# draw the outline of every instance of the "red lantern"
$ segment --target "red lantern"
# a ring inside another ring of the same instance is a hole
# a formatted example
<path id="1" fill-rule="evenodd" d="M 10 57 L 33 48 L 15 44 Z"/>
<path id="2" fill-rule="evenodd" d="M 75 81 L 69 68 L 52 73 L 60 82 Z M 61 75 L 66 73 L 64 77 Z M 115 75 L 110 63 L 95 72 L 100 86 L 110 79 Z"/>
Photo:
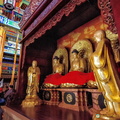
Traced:
<path id="1" fill-rule="evenodd" d="M 15 7 L 16 0 L 4 0 L 4 5 L 6 9 L 13 10 Z"/>

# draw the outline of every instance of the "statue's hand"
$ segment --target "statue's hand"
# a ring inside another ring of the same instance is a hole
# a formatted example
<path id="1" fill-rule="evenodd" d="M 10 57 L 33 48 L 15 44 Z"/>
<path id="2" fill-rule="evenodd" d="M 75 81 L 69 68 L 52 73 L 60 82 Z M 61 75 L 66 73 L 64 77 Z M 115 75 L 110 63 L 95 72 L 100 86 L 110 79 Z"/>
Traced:
<path id="1" fill-rule="evenodd" d="M 79 70 L 80 72 L 84 72 L 84 69 L 83 68 L 79 68 Z"/>
<path id="2" fill-rule="evenodd" d="M 35 75 L 37 74 L 33 74 L 33 77 L 37 76 Z"/>

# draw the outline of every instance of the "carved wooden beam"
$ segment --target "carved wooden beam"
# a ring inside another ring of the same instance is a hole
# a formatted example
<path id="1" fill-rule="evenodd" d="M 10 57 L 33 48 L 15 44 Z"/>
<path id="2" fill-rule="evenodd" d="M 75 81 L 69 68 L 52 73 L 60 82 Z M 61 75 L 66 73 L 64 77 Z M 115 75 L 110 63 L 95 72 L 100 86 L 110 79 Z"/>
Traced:
<path id="1" fill-rule="evenodd" d="M 105 23 L 109 26 L 108 27 L 107 29 L 116 34 L 117 34 L 117 29 L 115 24 L 115 20 L 114 20 L 112 7 L 110 1 L 111 0 L 98 0 L 98 6 L 101 11 L 101 15 L 103 19 L 104 23 Z"/>
<path id="2" fill-rule="evenodd" d="M 19 25 L 21 28 L 21 30 L 25 29 L 28 25 L 29 27 L 29 25 L 31 21 L 31 20 L 35 19 L 36 14 L 39 12 L 39 15 L 41 13 L 52 0 L 47 1 L 49 0 L 32 0 L 29 5 L 25 10 L 24 14 L 21 21 Z"/>

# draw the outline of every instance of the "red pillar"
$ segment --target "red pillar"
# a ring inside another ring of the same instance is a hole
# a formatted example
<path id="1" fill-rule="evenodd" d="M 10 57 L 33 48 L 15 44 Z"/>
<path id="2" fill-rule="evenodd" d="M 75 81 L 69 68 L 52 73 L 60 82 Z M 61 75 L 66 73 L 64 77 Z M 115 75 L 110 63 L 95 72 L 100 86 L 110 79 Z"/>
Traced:
<path id="1" fill-rule="evenodd" d="M 113 15 L 117 29 L 117 30 L 119 37 L 119 41 L 120 39 L 120 0 L 110 0 L 113 12 Z"/>

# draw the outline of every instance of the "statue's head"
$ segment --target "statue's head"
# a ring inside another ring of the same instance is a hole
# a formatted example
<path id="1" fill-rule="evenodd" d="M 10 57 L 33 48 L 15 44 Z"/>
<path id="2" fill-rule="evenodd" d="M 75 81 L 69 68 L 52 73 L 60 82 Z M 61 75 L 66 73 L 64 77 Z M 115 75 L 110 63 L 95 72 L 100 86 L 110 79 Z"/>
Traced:
<path id="1" fill-rule="evenodd" d="M 102 39 L 106 37 L 105 31 L 103 30 L 97 30 L 94 34 L 94 39 L 96 43 L 100 42 Z"/>
<path id="2" fill-rule="evenodd" d="M 32 67 L 36 67 L 37 65 L 37 61 L 35 60 L 33 60 L 32 65 Z"/>
<path id="3" fill-rule="evenodd" d="M 54 63 L 55 62 L 59 61 L 60 58 L 58 56 L 54 56 L 53 61 L 54 59 Z"/>
<path id="4" fill-rule="evenodd" d="M 79 52 L 77 51 L 79 50 L 74 49 L 72 52 L 73 57 L 74 56 L 77 56 Z"/>
<path id="5" fill-rule="evenodd" d="M 71 52 L 74 53 L 78 54 L 79 53 L 78 50 L 75 49 Z"/>
<path id="6" fill-rule="evenodd" d="M 80 57 L 83 58 L 85 53 L 85 49 L 81 49 L 79 53 Z"/>

